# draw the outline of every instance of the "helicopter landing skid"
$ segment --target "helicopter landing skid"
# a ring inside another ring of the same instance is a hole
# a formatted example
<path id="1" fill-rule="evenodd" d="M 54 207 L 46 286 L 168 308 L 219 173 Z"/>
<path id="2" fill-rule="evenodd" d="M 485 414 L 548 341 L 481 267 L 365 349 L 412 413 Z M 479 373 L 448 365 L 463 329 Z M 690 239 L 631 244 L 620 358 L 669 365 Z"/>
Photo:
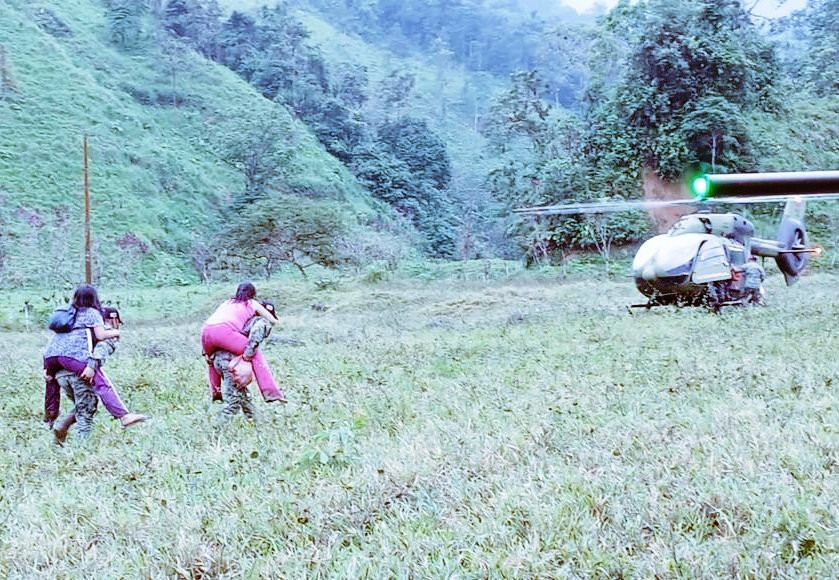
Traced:
<path id="1" fill-rule="evenodd" d="M 662 304 L 654 302 L 647 302 L 649 303 L 637 304 L 631 304 L 627 306 L 628 309 L 639 308 L 644 308 L 648 310 L 656 306 L 663 306 Z"/>
<path id="2" fill-rule="evenodd" d="M 718 307 L 727 306 L 744 306 L 747 304 L 741 299 L 736 299 L 738 300 L 733 300 L 721 302 L 717 305 Z"/>

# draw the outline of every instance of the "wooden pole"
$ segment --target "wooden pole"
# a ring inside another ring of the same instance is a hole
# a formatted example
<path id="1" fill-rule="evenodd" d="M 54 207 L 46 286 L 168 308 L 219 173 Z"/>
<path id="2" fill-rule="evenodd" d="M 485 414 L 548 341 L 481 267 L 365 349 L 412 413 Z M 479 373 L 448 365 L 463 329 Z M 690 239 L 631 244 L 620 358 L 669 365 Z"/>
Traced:
<path id="1" fill-rule="evenodd" d="M 83 148 L 84 168 L 83 172 L 84 182 L 84 207 L 85 211 L 84 222 L 85 250 L 85 280 L 87 284 L 92 284 L 91 238 L 90 225 L 90 204 L 89 181 L 88 154 L 88 137 L 85 133 L 83 140 Z"/>

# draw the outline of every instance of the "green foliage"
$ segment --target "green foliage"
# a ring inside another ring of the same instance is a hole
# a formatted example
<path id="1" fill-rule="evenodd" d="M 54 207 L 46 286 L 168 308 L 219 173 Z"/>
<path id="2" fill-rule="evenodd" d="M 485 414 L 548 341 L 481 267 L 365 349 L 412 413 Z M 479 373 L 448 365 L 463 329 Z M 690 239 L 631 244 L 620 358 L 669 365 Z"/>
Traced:
<path id="1" fill-rule="evenodd" d="M 266 110 L 259 114 L 252 111 L 229 110 L 222 113 L 223 120 L 213 127 L 206 139 L 214 141 L 213 146 L 219 157 L 229 164 L 243 175 L 245 182 L 245 191 L 234 196 L 234 207 L 240 209 L 263 196 L 270 189 L 275 189 L 289 179 L 289 171 L 295 145 L 300 139 L 298 131 L 285 117 L 276 115 L 276 111 Z"/>
<path id="2" fill-rule="evenodd" d="M 546 103 L 541 97 L 542 81 L 536 71 L 515 74 L 513 88 L 498 98 L 493 107 L 493 122 L 487 128 L 489 141 L 500 163 L 490 174 L 490 185 L 495 196 L 509 208 L 543 205 L 592 199 L 616 191 L 616 184 L 598 180 L 595 162 L 586 150 L 585 127 L 581 120 L 574 114 Z M 547 218 L 535 221 L 531 218 L 514 218 L 509 221 L 507 232 L 517 243 L 531 264 L 551 260 L 554 253 L 560 256 L 576 247 L 595 246 L 607 257 L 613 241 L 623 242 L 635 239 L 645 230 L 638 227 L 639 219 L 619 219 L 614 216 L 604 221 L 598 218 L 595 222 L 578 217 Z"/>
<path id="3" fill-rule="evenodd" d="M 240 213 L 231 219 L 222 232 L 222 238 L 229 246 L 229 255 L 242 259 L 246 267 L 254 269 L 262 267 L 268 277 L 283 263 L 293 264 L 304 277 L 306 267 L 314 265 L 333 267 L 338 264 L 338 242 L 348 230 L 340 211 L 334 204 L 292 198 L 286 196 L 259 199 L 240 209 Z"/>
<path id="4" fill-rule="evenodd" d="M 415 179 L 428 182 L 432 187 L 439 191 L 445 190 L 449 185 L 451 178 L 450 162 L 445 144 L 429 128 L 425 121 L 418 119 L 404 117 L 397 120 L 385 123 L 378 128 L 378 137 L 394 157 L 404 163 Z"/>
<path id="5" fill-rule="evenodd" d="M 425 246 L 430 255 L 441 257 L 450 257 L 454 255 L 454 209 L 448 197 L 448 188 L 451 177 L 450 160 L 444 143 L 432 132 L 424 121 L 403 117 L 396 120 L 383 123 L 378 130 L 379 145 L 372 145 L 366 150 L 358 149 L 354 157 L 353 171 L 374 196 L 386 202 L 411 221 L 426 238 Z"/>
<path id="6" fill-rule="evenodd" d="M 96 275 L 106 282 L 172 284 L 230 275 L 214 256 L 248 249 L 228 246 L 222 233 L 230 217 L 258 201 L 279 197 L 331 200 L 348 225 L 337 238 L 332 261 L 364 270 L 366 259 L 392 264 L 402 259 L 409 243 L 431 256 L 450 257 L 559 253 L 633 240 L 643 235 L 643 219 L 609 218 L 606 231 L 583 219 L 548 219 L 537 225 L 507 220 L 508 209 L 523 205 L 638 196 L 641 169 L 653 167 L 663 177 L 677 177 L 688 164 L 703 163 L 718 171 L 823 168 L 836 166 L 834 98 L 836 29 L 834 0 L 818 0 L 792 19 L 800 50 L 781 75 L 765 32 L 754 25 L 740 2 L 661 0 L 620 4 L 594 26 L 542 20 L 519 3 L 316 0 L 260 8 L 255 0 L 222 3 L 250 13 L 222 11 L 215 0 L 157 0 L 146 2 L 76 0 L 48 8 L 10 0 L 0 5 L 0 131 L 0 194 L 7 202 L 0 237 L 0 271 L 5 284 L 69 284 L 79 279 L 79 138 L 83 132 L 92 136 Z M 513 72 L 509 90 L 494 97 L 503 75 Z M 483 136 L 491 142 L 482 158 Z"/>
<path id="7" fill-rule="evenodd" d="M 800 73 L 804 79 L 806 85 L 818 95 L 825 97 L 835 96 L 839 90 L 839 0 L 812 0 L 807 6 L 801 15 L 810 42 L 800 64 Z"/>
<path id="8" fill-rule="evenodd" d="M 629 57 L 614 89 L 596 97 L 608 99 L 625 124 L 642 163 L 667 178 L 679 176 L 688 165 L 702 161 L 730 169 L 742 168 L 751 164 L 743 116 L 750 109 L 774 110 L 778 105 L 778 98 L 773 88 L 778 71 L 772 52 L 753 26 L 739 1 L 687 3 L 681 0 L 652 0 L 610 15 L 612 29 L 626 36 L 622 39 L 629 47 Z"/>
<path id="9" fill-rule="evenodd" d="M 0 196 L 5 202 L 3 233 L 0 237 L 0 267 L 4 286 L 61 286 L 78 282 L 82 276 L 81 135 L 89 134 L 95 278 L 98 283 L 143 284 L 176 283 L 229 274 L 203 268 L 217 248 L 208 247 L 226 217 L 221 211 L 232 201 L 243 201 L 254 193 L 270 189 L 334 199 L 344 213 L 370 216 L 383 212 L 346 169 L 324 152 L 314 137 L 281 106 L 265 100 L 234 75 L 191 50 L 192 37 L 170 37 L 158 31 L 156 19 L 166 19 L 165 6 L 131 2 L 131 18 L 118 23 L 134 26 L 140 14 L 140 34 L 130 38 L 131 47 L 112 43 L 110 31 L 128 5 L 115 0 L 104 4 L 83 0 L 55 7 L 32 22 L 27 3 L 16 0 L 0 4 L 0 37 L 4 38 L 0 72 L 5 97 L 0 100 L 0 175 Z M 212 14 L 212 2 L 187 3 L 188 7 Z M 271 128 L 274 134 L 260 141 L 259 129 Z M 252 152 L 261 162 L 248 165 Z"/>
<path id="10" fill-rule="evenodd" d="M 128 49 L 136 46 L 142 35 L 142 17 L 146 9 L 145 3 L 128 0 L 110 0 L 107 5 L 107 16 L 111 41 L 122 49 Z"/>

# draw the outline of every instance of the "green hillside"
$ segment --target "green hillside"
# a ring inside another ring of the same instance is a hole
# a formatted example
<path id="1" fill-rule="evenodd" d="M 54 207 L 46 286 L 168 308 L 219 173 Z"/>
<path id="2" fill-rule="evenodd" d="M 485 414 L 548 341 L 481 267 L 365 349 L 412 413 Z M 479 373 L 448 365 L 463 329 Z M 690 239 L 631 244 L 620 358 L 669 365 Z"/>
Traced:
<path id="1" fill-rule="evenodd" d="M 244 186 L 242 174 L 221 158 L 226 136 L 267 121 L 280 129 L 288 150 L 278 189 L 287 195 L 328 199 L 347 216 L 374 215 L 373 202 L 347 171 L 282 107 L 265 99 L 232 72 L 149 33 L 131 50 L 119 51 L 110 40 L 104 7 L 94 0 L 76 0 L 59 3 L 10 0 L 0 4 L 0 36 L 8 81 L 0 101 L 0 192 L 5 208 L 2 218 L 2 275 L 5 286 L 79 281 L 82 271 L 82 250 L 82 135 L 90 135 L 90 175 L 97 278 L 169 284 L 197 278 L 190 263 L 195 247 L 226 216 L 223 211 Z"/>
<path id="2" fill-rule="evenodd" d="M 415 79 L 414 88 L 405 100 L 404 107 L 412 114 L 429 120 L 431 127 L 445 138 L 455 175 L 466 180 L 469 176 L 484 175 L 490 165 L 482 159 L 486 145 L 484 138 L 478 129 L 478 124 L 488 112 L 492 98 L 506 86 L 504 80 L 489 74 L 470 71 L 455 62 L 445 54 L 430 54 L 418 53 L 412 56 L 401 57 L 387 50 L 368 43 L 356 36 L 345 34 L 314 13 L 298 11 L 297 15 L 311 33 L 311 42 L 321 50 L 329 64 L 338 69 L 352 64 L 364 66 L 372 86 L 377 86 L 396 73 L 408 73 Z M 374 94 L 368 107 L 372 116 L 382 106 Z"/>
<path id="3" fill-rule="evenodd" d="M 695 166 L 718 172 L 834 169 L 839 161 L 832 49 L 838 30 L 821 25 L 837 0 L 815 0 L 794 19 L 760 27 L 741 2 L 647 0 L 617 9 L 595 22 L 522 9 L 528 3 L 387 1 L 299 0 L 268 4 L 255 0 L 75 0 L 64 2 L 8 0 L 0 8 L 0 194 L 0 286 L 68 287 L 82 278 L 82 137 L 89 134 L 95 273 L 98 283 L 165 285 L 274 274 L 284 264 L 365 267 L 375 260 L 394 265 L 406 253 L 446 259 L 529 258 L 537 254 L 557 263 L 573 252 L 598 249 L 584 218 L 546 219 L 536 228 L 509 211 L 515 207 L 616 197 L 641 198 L 644 171 L 676 183 Z M 812 240 L 836 248 L 836 204 L 813 205 Z M 614 241 L 627 245 L 641 242 L 651 231 L 643 218 L 613 222 Z M 800 41 L 785 48 L 778 39 L 792 35 Z M 774 208 L 755 208 L 757 217 L 773 216 Z"/>

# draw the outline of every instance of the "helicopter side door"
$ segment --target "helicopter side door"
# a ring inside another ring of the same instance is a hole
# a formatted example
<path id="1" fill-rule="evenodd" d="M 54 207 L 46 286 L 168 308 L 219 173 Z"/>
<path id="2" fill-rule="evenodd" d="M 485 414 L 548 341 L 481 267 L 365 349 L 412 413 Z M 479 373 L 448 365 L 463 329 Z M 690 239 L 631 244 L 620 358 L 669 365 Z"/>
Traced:
<path id="1" fill-rule="evenodd" d="M 691 281 L 695 284 L 705 284 L 711 282 L 723 280 L 727 280 L 731 278 L 731 267 L 724 247 L 722 243 L 715 239 L 707 239 L 699 248 L 693 270 L 691 276 Z"/>

